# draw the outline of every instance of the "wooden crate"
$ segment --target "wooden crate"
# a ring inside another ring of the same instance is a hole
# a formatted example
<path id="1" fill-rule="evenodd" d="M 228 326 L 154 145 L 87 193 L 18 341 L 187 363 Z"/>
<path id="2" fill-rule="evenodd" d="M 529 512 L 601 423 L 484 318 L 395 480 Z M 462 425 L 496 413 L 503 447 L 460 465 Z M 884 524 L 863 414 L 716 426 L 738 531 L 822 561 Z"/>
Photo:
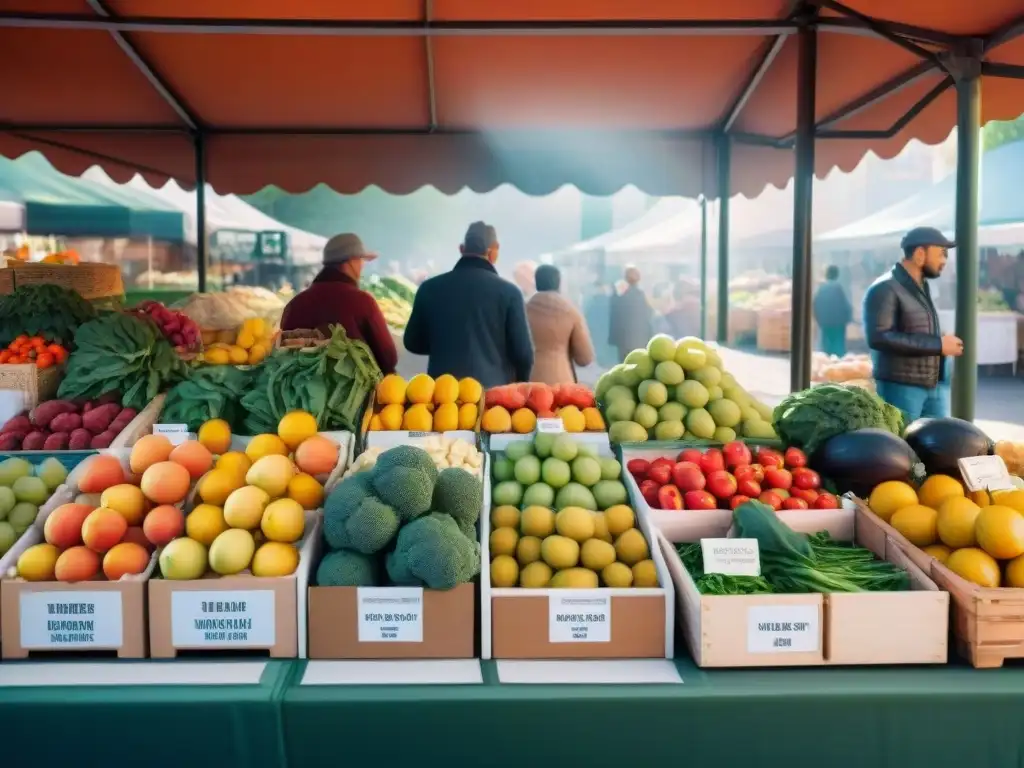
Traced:
<path id="1" fill-rule="evenodd" d="M 791 314 L 790 310 L 761 310 L 758 314 L 757 339 L 757 346 L 759 350 L 774 352 L 790 352 L 790 344 Z"/>
<path id="2" fill-rule="evenodd" d="M 57 366 L 41 369 L 31 364 L 0 364 L 0 390 L 12 390 L 24 392 L 24 408 L 29 409 L 33 408 L 40 403 L 54 398 L 56 394 L 63 375 L 63 366 Z"/>
<path id="3" fill-rule="evenodd" d="M 6 294 L 27 285 L 54 284 L 75 291 L 88 300 L 124 295 L 124 289 L 120 269 L 114 265 L 90 263 L 75 265 L 66 265 L 31 263 L 14 263 L 10 269 L 13 276 L 13 285 L 9 286 L 0 281 L 0 291 Z"/>
<path id="4" fill-rule="evenodd" d="M 758 326 L 758 314 L 756 310 L 741 308 L 731 308 L 729 312 L 728 331 L 728 343 L 733 344 L 751 340 L 756 338 Z"/>

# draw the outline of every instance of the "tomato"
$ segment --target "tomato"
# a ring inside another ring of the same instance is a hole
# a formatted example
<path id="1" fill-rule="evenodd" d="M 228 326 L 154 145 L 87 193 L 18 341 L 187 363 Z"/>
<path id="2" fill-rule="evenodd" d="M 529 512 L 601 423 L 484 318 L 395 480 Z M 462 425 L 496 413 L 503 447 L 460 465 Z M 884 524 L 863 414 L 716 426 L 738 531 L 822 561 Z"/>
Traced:
<path id="1" fill-rule="evenodd" d="M 790 472 L 780 467 L 772 467 L 765 470 L 765 482 L 770 488 L 787 490 L 793 485 L 793 478 Z"/>
<path id="2" fill-rule="evenodd" d="M 12 343 L 20 345 L 25 342 L 29 340 L 28 336 L 24 334 L 20 334 L 22 335 L 17 336 Z"/>
<path id="3" fill-rule="evenodd" d="M 771 507 L 775 510 L 777 510 L 781 507 L 783 500 L 779 494 L 772 490 L 766 490 L 759 497 L 759 501 Z"/>
<path id="4" fill-rule="evenodd" d="M 725 469 L 725 459 L 722 451 L 716 448 L 712 448 L 701 455 L 699 463 L 700 469 L 707 475 L 713 472 Z"/>
<path id="5" fill-rule="evenodd" d="M 681 491 L 704 490 L 706 483 L 706 479 L 699 466 L 690 462 L 678 462 L 672 469 L 672 481 Z"/>
<path id="6" fill-rule="evenodd" d="M 700 465 L 702 453 L 699 449 L 693 448 L 687 448 L 680 452 L 677 458 L 677 462 L 689 462 Z"/>
<path id="7" fill-rule="evenodd" d="M 36 359 L 36 368 L 43 369 L 50 367 L 54 364 L 54 359 L 52 355 L 48 353 L 41 353 Z"/>
<path id="8" fill-rule="evenodd" d="M 684 507 L 683 497 L 680 491 L 676 486 L 669 484 L 660 488 L 658 492 L 658 508 L 665 510 L 682 510 Z"/>
<path id="9" fill-rule="evenodd" d="M 63 348 L 59 347 L 57 351 L 53 354 L 57 363 L 63 363 L 67 360 L 68 356 L 68 352 Z"/>
<path id="10" fill-rule="evenodd" d="M 817 491 L 810 489 L 803 489 L 794 487 L 790 489 L 791 497 L 802 499 L 812 505 L 819 495 Z"/>
<path id="11" fill-rule="evenodd" d="M 737 480 L 737 494 L 743 496 L 750 498 L 757 498 L 762 493 L 762 489 L 759 483 L 755 481 L 752 477 L 746 477 Z"/>
<path id="12" fill-rule="evenodd" d="M 650 468 L 650 464 L 647 460 L 636 458 L 638 459 L 632 459 L 627 462 L 627 470 L 633 477 L 639 481 L 645 479 Z"/>
<path id="13" fill-rule="evenodd" d="M 737 494 L 730 499 L 729 502 L 730 509 L 735 510 L 740 504 L 752 501 L 752 498 L 748 496 L 740 494 Z"/>
<path id="14" fill-rule="evenodd" d="M 646 502 L 653 508 L 658 508 L 658 493 L 660 485 L 652 480 L 647 479 L 640 482 L 640 492 Z"/>
<path id="15" fill-rule="evenodd" d="M 751 453 L 748 447 L 742 441 L 733 441 L 724 445 L 722 449 L 726 467 L 730 469 L 744 465 L 750 465 L 752 458 Z"/>
<path id="16" fill-rule="evenodd" d="M 717 509 L 717 502 L 710 492 L 700 490 L 688 491 L 685 495 L 685 508 L 689 510 L 712 510 Z"/>
<path id="17" fill-rule="evenodd" d="M 724 470 L 717 470 L 707 474 L 707 490 L 719 499 L 725 500 L 732 497 L 737 491 L 737 481 L 731 474 Z"/>
<path id="18" fill-rule="evenodd" d="M 813 508 L 818 509 L 838 509 L 840 505 L 838 500 L 832 493 L 822 492 L 818 496 L 812 504 Z"/>
<path id="19" fill-rule="evenodd" d="M 9 362 L 9 361 L 12 356 L 12 352 L 9 350 L 5 350 L 0 353 L 0 364 L 4 364 Z"/>
<path id="20" fill-rule="evenodd" d="M 793 469 L 792 474 L 793 487 L 808 490 L 815 490 L 821 487 L 821 483 L 820 476 L 813 470 L 803 467 Z"/>
<path id="21" fill-rule="evenodd" d="M 760 447 L 757 451 L 757 462 L 766 468 L 771 467 L 784 467 L 784 457 L 776 451 L 772 449 L 764 447 Z"/>
<path id="22" fill-rule="evenodd" d="M 784 499 L 782 503 L 782 509 L 792 510 L 796 509 L 803 510 L 809 509 L 809 505 L 808 502 L 800 498 L 794 497 L 789 497 L 791 498 Z"/>
<path id="23" fill-rule="evenodd" d="M 799 449 L 794 447 L 790 447 L 785 450 L 784 458 L 785 466 L 789 468 L 801 468 L 806 466 L 807 462 L 806 455 Z"/>
<path id="24" fill-rule="evenodd" d="M 653 463 L 648 471 L 647 478 L 655 482 L 659 485 L 665 485 L 671 482 L 672 474 L 672 467 L 667 464 Z"/>

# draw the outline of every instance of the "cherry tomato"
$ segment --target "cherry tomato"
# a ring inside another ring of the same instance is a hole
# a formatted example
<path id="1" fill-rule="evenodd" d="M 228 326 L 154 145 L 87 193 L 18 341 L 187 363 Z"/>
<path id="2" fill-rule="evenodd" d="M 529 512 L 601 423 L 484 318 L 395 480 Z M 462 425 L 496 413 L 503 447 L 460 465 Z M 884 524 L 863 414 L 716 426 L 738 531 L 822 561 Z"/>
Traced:
<path id="1" fill-rule="evenodd" d="M 54 357 L 48 353 L 41 353 L 36 359 L 36 367 L 42 369 L 50 367 L 54 364 Z"/>

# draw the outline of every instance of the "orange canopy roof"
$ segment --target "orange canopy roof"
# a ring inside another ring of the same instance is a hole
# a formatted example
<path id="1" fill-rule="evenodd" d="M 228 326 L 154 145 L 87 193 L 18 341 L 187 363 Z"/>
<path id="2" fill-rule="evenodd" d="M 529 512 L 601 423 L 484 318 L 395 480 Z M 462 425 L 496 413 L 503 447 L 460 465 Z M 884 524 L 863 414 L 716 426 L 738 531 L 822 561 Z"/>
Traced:
<path id="1" fill-rule="evenodd" d="M 766 184 L 784 185 L 794 170 L 790 139 L 796 125 L 797 47 L 791 0 L 299 0 L 0 0 L 0 154 L 13 157 L 38 148 L 61 170 L 76 175 L 97 162 L 120 182 L 140 171 L 154 184 L 172 177 L 187 185 L 195 183 L 194 134 L 205 136 L 207 179 L 220 192 L 250 193 L 272 183 L 295 193 L 322 182 L 343 193 L 374 184 L 399 194 L 430 184 L 450 194 L 465 186 L 483 192 L 507 181 L 532 194 L 546 194 L 569 182 L 589 193 L 608 194 L 631 182 L 652 194 L 716 195 L 715 138 L 726 127 L 733 136 L 732 191 L 756 196 Z M 846 9 L 830 0 L 813 0 L 820 7 L 816 109 L 819 131 L 817 173 L 853 168 L 867 151 L 892 157 L 912 138 L 936 144 L 955 126 L 955 90 L 932 53 L 967 36 L 990 37 L 983 87 L 983 120 L 1016 118 L 1024 109 L 1024 81 L 1005 76 L 1024 74 L 1024 24 L 1010 26 L 1023 11 L 1020 1 L 848 0 Z M 872 28 L 872 18 L 892 23 L 887 33 Z M 902 126 L 898 120 L 916 107 L 916 117 Z M 874 98 L 886 83 L 893 87 L 885 98 Z"/>

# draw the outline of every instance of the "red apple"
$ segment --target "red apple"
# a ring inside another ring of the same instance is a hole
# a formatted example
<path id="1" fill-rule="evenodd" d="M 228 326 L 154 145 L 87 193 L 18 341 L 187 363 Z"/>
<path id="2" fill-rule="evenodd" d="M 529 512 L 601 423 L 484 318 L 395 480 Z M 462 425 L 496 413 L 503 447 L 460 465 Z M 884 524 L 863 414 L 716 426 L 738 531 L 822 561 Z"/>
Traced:
<path id="1" fill-rule="evenodd" d="M 761 494 L 762 489 L 759 483 L 749 477 L 742 479 L 737 479 L 737 494 L 752 498 L 756 498 Z"/>
<path id="2" fill-rule="evenodd" d="M 807 490 L 815 490 L 821 487 L 821 483 L 820 476 L 815 471 L 805 467 L 800 467 L 792 471 L 793 486 L 800 489 Z"/>
<path id="3" fill-rule="evenodd" d="M 631 459 L 627 464 L 627 471 L 638 481 L 645 479 L 650 467 L 650 462 L 644 459 Z"/>
<path id="4" fill-rule="evenodd" d="M 790 489 L 791 497 L 799 498 L 811 504 L 817 499 L 818 495 L 817 491 L 809 489 L 803 489 L 794 487 Z"/>
<path id="5" fill-rule="evenodd" d="M 733 441 L 723 445 L 722 452 L 726 466 L 729 470 L 742 465 L 749 465 L 752 459 L 750 450 L 742 441 Z"/>
<path id="6" fill-rule="evenodd" d="M 672 472 L 672 466 L 667 464 L 652 463 L 648 471 L 647 478 L 661 485 L 667 484 L 671 482 Z"/>
<path id="7" fill-rule="evenodd" d="M 730 509 L 735 510 L 740 504 L 748 502 L 752 500 L 752 498 L 745 495 L 737 494 L 732 497 L 729 501 Z"/>
<path id="8" fill-rule="evenodd" d="M 757 462 L 766 468 L 771 467 L 784 467 L 784 457 L 776 451 L 772 449 L 764 447 L 759 447 L 756 454 Z"/>
<path id="9" fill-rule="evenodd" d="M 792 469 L 805 467 L 807 463 L 807 457 L 800 449 L 793 447 L 788 447 L 784 454 L 784 460 L 785 466 Z"/>
<path id="10" fill-rule="evenodd" d="M 687 448 L 680 452 L 677 458 L 677 462 L 688 462 L 700 465 L 699 464 L 701 459 L 702 453 L 698 448 Z"/>
<path id="11" fill-rule="evenodd" d="M 699 466 L 706 476 L 713 472 L 725 469 L 725 463 L 722 451 L 716 448 L 712 448 L 701 455 Z"/>
<path id="12" fill-rule="evenodd" d="M 687 492 L 684 497 L 686 510 L 712 510 L 717 509 L 717 501 L 709 492 L 701 490 Z"/>
<path id="13" fill-rule="evenodd" d="M 680 510 L 684 508 L 683 501 L 683 497 L 680 491 L 676 486 L 670 484 L 661 487 L 658 492 L 658 508 L 665 510 Z"/>
<path id="14" fill-rule="evenodd" d="M 782 505 L 782 509 L 798 509 L 805 510 L 810 508 L 808 502 L 800 498 L 795 497 L 791 497 L 783 500 Z"/>
<path id="15" fill-rule="evenodd" d="M 776 510 L 780 508 L 783 501 L 782 497 L 773 490 L 768 490 L 761 493 L 758 500 L 765 504 L 766 504 Z"/>
<path id="16" fill-rule="evenodd" d="M 827 492 L 821 492 L 812 504 L 812 507 L 816 509 L 837 509 L 841 507 L 838 500 L 833 494 Z"/>
<path id="17" fill-rule="evenodd" d="M 679 462 L 672 468 L 672 482 L 683 491 L 704 490 L 706 483 L 706 479 L 699 466 L 690 462 Z"/>
<path id="18" fill-rule="evenodd" d="M 658 508 L 658 492 L 661 486 L 652 480 L 648 479 L 641 482 L 639 487 L 641 494 L 646 502 L 653 508 Z"/>
<path id="19" fill-rule="evenodd" d="M 765 482 L 770 488 L 787 490 L 793 485 L 793 478 L 791 473 L 787 470 L 777 467 L 772 467 L 765 470 Z"/>
<path id="20" fill-rule="evenodd" d="M 737 482 L 734 476 L 724 470 L 718 470 L 707 474 L 707 490 L 719 499 L 726 500 L 737 493 Z"/>

